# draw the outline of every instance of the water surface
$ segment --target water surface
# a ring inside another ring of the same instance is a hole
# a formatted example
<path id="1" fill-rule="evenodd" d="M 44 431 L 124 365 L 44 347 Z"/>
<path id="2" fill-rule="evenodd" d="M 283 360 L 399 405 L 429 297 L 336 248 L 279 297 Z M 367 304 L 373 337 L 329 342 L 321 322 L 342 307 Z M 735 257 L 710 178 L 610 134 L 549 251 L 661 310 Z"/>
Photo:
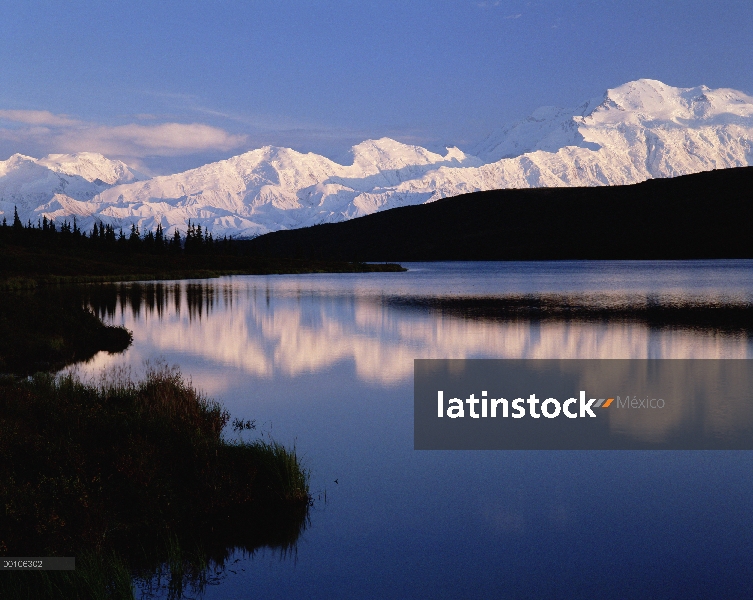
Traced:
<path id="1" fill-rule="evenodd" d="M 164 359 L 180 366 L 196 385 L 224 403 L 235 418 L 255 419 L 261 432 L 298 448 L 311 472 L 316 501 L 310 523 L 293 554 L 283 557 L 269 550 L 243 557 L 227 571 L 221 584 L 206 591 L 206 598 L 502 598 L 743 597 L 749 593 L 749 558 L 753 549 L 753 460 L 749 452 L 421 452 L 413 450 L 413 358 L 751 358 L 751 328 L 745 316 L 753 298 L 753 261 L 693 261 L 683 262 L 434 263 L 408 264 L 408 273 L 238 277 L 122 286 L 93 302 L 106 319 L 134 330 L 134 345 L 123 355 L 100 355 L 80 369 L 86 374 L 114 364 L 128 364 L 138 371 L 144 360 Z M 733 318 L 720 324 L 690 312 L 668 324 L 650 316 L 655 307 L 728 308 Z M 509 301 L 526 305 L 545 307 L 539 312 L 509 310 Z M 585 308 L 562 313 L 550 308 L 564 305 Z"/>

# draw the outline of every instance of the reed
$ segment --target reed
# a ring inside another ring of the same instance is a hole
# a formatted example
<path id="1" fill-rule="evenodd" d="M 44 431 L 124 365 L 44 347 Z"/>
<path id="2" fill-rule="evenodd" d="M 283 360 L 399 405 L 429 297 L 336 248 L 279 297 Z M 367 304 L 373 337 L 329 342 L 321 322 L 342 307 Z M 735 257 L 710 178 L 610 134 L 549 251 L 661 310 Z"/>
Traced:
<path id="1" fill-rule="evenodd" d="M 34 579 L 39 573 L 5 573 L 0 580 L 0 597 L 25 597 L 1 587 L 33 583 L 29 597 L 100 597 L 88 588 L 129 598 L 124 574 L 148 573 L 170 572 L 171 589 L 178 590 L 186 578 L 194 583 L 209 563 L 221 566 L 231 547 L 252 551 L 263 546 L 290 549 L 306 525 L 310 503 L 309 476 L 295 452 L 274 441 L 232 441 L 221 435 L 230 418 L 226 409 L 197 391 L 178 369 L 159 364 L 148 368 L 144 377 L 136 381 L 126 369 L 109 370 L 97 380 L 83 381 L 72 372 L 61 375 L 37 374 L 29 378 L 0 377 L 0 497 L 0 553 L 7 556 L 81 556 L 82 567 L 73 574 L 53 573 Z M 176 546 L 203 549 L 180 554 L 174 550 Z M 56 586 L 68 586 L 69 593 L 56 595 Z"/>
<path id="2" fill-rule="evenodd" d="M 76 571 L 7 572 L 0 579 L 0 597 L 18 600 L 132 600 L 135 598 L 133 581 L 128 566 L 123 559 L 114 553 L 99 554 L 89 551 L 76 560 Z"/>
<path id="3" fill-rule="evenodd" d="M 256 440 L 246 445 L 261 466 L 267 488 L 272 495 L 286 502 L 296 503 L 306 501 L 309 497 L 309 471 L 301 467 L 295 447 L 291 451 L 280 443 L 273 441 Z"/>

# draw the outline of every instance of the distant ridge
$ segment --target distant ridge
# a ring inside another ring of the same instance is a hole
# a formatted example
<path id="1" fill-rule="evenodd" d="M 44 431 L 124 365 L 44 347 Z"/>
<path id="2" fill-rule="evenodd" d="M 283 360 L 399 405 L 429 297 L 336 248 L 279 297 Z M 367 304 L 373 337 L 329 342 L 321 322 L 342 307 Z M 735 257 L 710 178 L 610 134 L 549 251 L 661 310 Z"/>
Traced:
<path id="1" fill-rule="evenodd" d="M 657 179 L 627 186 L 580 188 L 548 188 L 476 192 L 423 205 L 398 208 L 342 223 L 321 225 L 293 231 L 279 231 L 245 242 L 248 251 L 263 256 L 370 261 L 499 260 L 753 258 L 753 167 L 742 167 L 664 179 Z"/>
<path id="2" fill-rule="evenodd" d="M 676 88 L 655 80 L 641 79 L 613 88 L 573 109 L 542 107 L 520 122 L 497 129 L 467 153 L 453 146 L 441 154 L 386 138 L 361 142 L 352 148 L 352 162 L 343 165 L 317 154 L 267 146 L 178 174 L 145 178 L 121 163 L 93 153 L 54 155 L 39 160 L 17 154 L 0 163 L 0 215 L 11 219 L 16 206 L 22 221 L 35 223 L 44 216 L 59 221 L 77 219 L 81 228 L 89 232 L 96 221 L 127 230 L 134 224 L 142 231 L 154 230 L 159 223 L 169 236 L 178 228 L 184 235 L 189 220 L 206 228 L 215 236 L 251 237 L 273 231 L 342 221 L 402 206 L 422 204 L 474 191 L 517 188 L 600 186 L 633 184 L 641 181 L 753 164 L 753 99 L 742 92 L 724 88 L 712 90 L 707 87 Z"/>

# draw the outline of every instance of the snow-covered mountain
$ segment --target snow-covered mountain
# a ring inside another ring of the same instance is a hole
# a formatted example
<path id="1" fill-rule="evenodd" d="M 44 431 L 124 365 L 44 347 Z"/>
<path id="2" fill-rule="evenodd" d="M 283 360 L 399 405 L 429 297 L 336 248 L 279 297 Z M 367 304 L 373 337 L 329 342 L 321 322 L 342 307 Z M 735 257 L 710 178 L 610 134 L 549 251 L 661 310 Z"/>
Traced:
<path id="1" fill-rule="evenodd" d="M 15 154 L 5 161 L 0 161 L 0 211 L 10 222 L 16 206 L 24 222 L 30 219 L 35 223 L 44 215 L 54 218 L 70 219 L 75 215 L 90 223 L 94 222 L 98 204 L 95 200 L 102 191 L 118 184 L 138 181 L 147 178 L 120 161 L 108 159 L 97 153 L 82 152 L 74 154 L 52 154 L 42 159 L 37 159 L 19 154 Z"/>
<path id="2" fill-rule="evenodd" d="M 644 79 L 622 85 L 574 109 L 540 108 L 524 121 L 498 129 L 467 154 L 457 148 L 448 148 L 445 156 L 386 138 L 362 142 L 352 149 L 353 163 L 345 166 L 313 153 L 303 154 L 287 148 L 266 147 L 179 174 L 146 179 L 119 161 L 110 161 L 98 154 L 52 155 L 40 161 L 17 154 L 0 164 L 0 210 L 11 216 L 15 203 L 23 220 L 37 221 L 44 214 L 59 221 L 74 215 L 85 229 L 96 220 L 126 227 L 135 222 L 145 231 L 160 223 L 169 233 L 176 227 L 184 231 L 189 219 L 206 227 L 216 235 L 252 236 L 274 230 L 340 221 L 399 206 L 422 203 L 467 192 L 503 188 L 613 185 L 636 183 L 649 178 L 674 176 L 713 169 L 753 164 L 753 98 L 732 89 L 674 88 L 657 81 Z"/>

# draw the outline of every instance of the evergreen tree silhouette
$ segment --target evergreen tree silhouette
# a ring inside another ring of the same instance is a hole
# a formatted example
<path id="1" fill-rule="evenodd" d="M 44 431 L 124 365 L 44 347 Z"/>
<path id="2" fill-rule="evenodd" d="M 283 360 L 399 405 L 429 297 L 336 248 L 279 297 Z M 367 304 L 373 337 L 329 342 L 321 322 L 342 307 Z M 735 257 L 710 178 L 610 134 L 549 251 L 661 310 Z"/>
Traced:
<path id="1" fill-rule="evenodd" d="M 171 252 L 176 253 L 180 253 L 181 249 L 181 237 L 178 228 L 176 227 L 172 240 L 171 247 Z"/>
<path id="2" fill-rule="evenodd" d="M 14 206 L 14 213 L 13 228 L 15 231 L 19 231 L 23 229 L 23 225 L 20 219 L 17 211 L 17 207 Z"/>

